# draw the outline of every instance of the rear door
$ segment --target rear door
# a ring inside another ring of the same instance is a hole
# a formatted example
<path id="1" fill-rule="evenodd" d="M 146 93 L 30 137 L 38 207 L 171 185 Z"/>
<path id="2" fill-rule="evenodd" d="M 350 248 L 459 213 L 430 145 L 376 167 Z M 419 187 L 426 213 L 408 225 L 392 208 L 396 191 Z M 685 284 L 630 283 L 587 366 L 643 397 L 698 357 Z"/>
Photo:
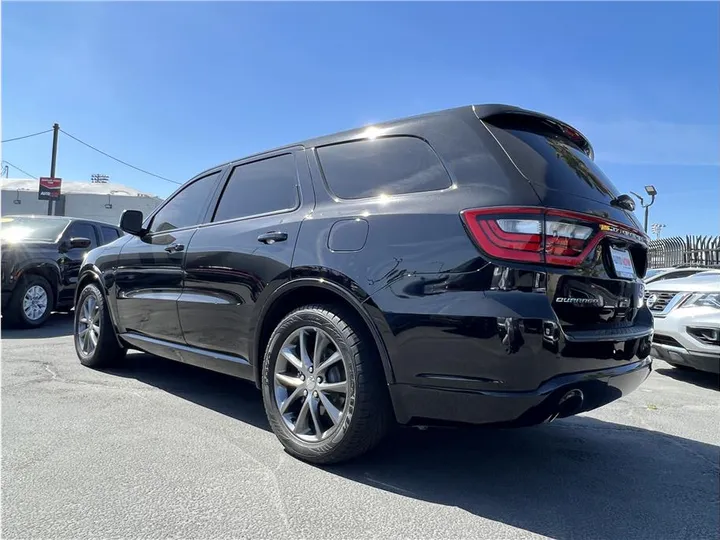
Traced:
<path id="1" fill-rule="evenodd" d="M 249 359 L 258 312 L 268 294 L 289 278 L 295 244 L 303 218 L 312 209 L 314 202 L 304 149 L 296 148 L 233 164 L 219 198 L 212 222 L 199 228 L 188 247 L 185 262 L 185 284 L 179 303 L 179 315 L 186 342 L 191 346 Z"/>
<path id="2" fill-rule="evenodd" d="M 141 237 L 134 236 L 123 245 L 118 260 L 118 267 L 115 275 L 118 321 L 121 330 L 171 342 L 182 343 L 183 339 L 178 317 L 177 302 L 182 290 L 183 278 L 182 266 L 187 248 L 200 223 L 205 219 L 208 202 L 215 192 L 221 174 L 219 170 L 190 181 L 164 203 L 150 219 L 147 226 L 148 233 Z"/>

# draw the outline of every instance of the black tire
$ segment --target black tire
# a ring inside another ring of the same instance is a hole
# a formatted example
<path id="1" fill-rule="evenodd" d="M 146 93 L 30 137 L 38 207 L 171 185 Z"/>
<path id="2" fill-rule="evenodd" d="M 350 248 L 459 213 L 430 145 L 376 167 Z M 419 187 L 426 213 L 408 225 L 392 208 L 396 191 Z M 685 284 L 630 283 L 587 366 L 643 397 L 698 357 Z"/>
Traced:
<path id="1" fill-rule="evenodd" d="M 24 328 L 37 328 L 45 324 L 51 313 L 54 307 L 54 292 L 49 282 L 42 276 L 35 274 L 27 274 L 22 276 L 16 285 L 7 307 L 3 315 L 7 318 L 8 323 L 12 326 Z M 45 311 L 39 318 L 31 319 L 27 316 L 23 308 L 23 302 L 26 294 L 30 288 L 37 286 L 44 288 L 47 299 Z"/>
<path id="2" fill-rule="evenodd" d="M 74 313 L 74 342 L 77 355 L 82 365 L 95 369 L 112 367 L 118 365 L 125 357 L 127 350 L 118 343 L 103 294 L 95 284 L 89 284 L 80 293 Z M 99 334 L 97 338 L 97 344 L 92 350 L 84 351 L 79 334 L 79 326 L 84 316 L 83 306 L 89 297 L 93 298 L 97 307 L 99 323 Z"/>
<path id="3" fill-rule="evenodd" d="M 273 331 L 265 353 L 262 377 L 262 393 L 266 412 L 271 428 L 288 453 L 302 460 L 317 464 L 331 464 L 349 460 L 367 452 L 381 441 L 392 424 L 392 415 L 385 377 L 378 353 L 363 324 L 354 313 L 339 306 L 310 305 L 297 309 L 286 316 Z M 308 442 L 295 435 L 282 418 L 275 398 L 274 385 L 274 369 L 284 342 L 295 331 L 304 327 L 320 328 L 335 342 L 338 350 L 346 360 L 345 371 L 348 387 L 346 411 L 332 435 L 319 442 Z"/>

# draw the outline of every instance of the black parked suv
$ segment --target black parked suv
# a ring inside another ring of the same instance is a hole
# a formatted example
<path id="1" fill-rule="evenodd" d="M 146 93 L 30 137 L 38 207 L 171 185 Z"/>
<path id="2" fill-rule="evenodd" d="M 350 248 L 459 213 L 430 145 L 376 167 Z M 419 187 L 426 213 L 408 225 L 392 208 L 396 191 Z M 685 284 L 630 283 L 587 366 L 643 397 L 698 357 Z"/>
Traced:
<path id="1" fill-rule="evenodd" d="M 642 279 L 647 265 L 647 238 L 632 214 L 632 201 L 618 192 L 593 161 L 591 144 L 571 126 L 544 115 L 508 106 L 486 105 L 452 109 L 310 140 L 215 167 L 190 180 L 144 221 L 139 211 L 125 211 L 120 225 L 130 236 L 91 252 L 84 264 L 77 294 L 75 344 L 81 363 L 95 368 L 110 365 L 134 348 L 254 381 L 261 389 L 270 426 L 291 455 L 316 463 L 338 462 L 358 455 L 373 447 L 393 423 L 429 425 L 436 423 L 531 425 L 599 407 L 635 389 L 651 372 L 652 316 L 643 303 Z"/>
<path id="2" fill-rule="evenodd" d="M 2 284 L 2 313 L 4 322 L 23 327 L 38 327 L 45 323 L 53 310 L 71 309 L 74 304 L 74 295 L 80 269 L 84 256 L 92 249 L 118 239 L 124 234 L 118 227 L 97 221 L 64 217 L 21 215 L 0 217 Z"/>

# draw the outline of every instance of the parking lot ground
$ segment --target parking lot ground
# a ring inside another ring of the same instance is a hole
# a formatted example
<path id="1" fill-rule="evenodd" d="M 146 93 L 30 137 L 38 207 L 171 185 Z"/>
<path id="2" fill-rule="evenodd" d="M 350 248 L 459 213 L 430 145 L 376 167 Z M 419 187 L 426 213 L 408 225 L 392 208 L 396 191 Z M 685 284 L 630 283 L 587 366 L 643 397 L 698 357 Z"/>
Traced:
<path id="1" fill-rule="evenodd" d="M 81 367 L 73 351 L 70 317 L 57 314 L 43 330 L 2 332 L 2 538 L 232 538 L 499 538 L 718 539 L 720 532 L 720 395 L 717 377 L 677 370 L 658 361 L 649 380 L 633 394 L 592 413 L 538 427 L 519 430 L 399 430 L 379 450 L 355 462 L 330 468 L 317 468 L 288 457 L 268 428 L 259 392 L 247 382 L 133 352 L 123 368 L 107 373 Z"/>

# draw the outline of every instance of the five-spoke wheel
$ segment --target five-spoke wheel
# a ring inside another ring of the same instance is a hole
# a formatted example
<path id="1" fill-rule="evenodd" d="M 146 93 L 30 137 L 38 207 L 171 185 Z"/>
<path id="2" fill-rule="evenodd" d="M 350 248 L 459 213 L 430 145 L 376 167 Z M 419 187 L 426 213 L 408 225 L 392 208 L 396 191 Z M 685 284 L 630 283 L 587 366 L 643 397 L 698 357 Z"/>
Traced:
<path id="1" fill-rule="evenodd" d="M 262 384 L 264 403 L 272 429 L 289 453 L 307 461 L 324 464 L 344 461 L 366 452 L 381 440 L 391 422 L 390 408 L 382 365 L 371 338 L 359 317 L 346 308 L 339 306 L 305 306 L 290 313 L 277 325 L 270 338 L 264 357 Z"/>
<path id="2" fill-rule="evenodd" d="M 107 310 L 104 297 L 97 285 L 91 284 L 83 288 L 79 296 L 75 309 L 75 323 L 74 340 L 77 355 L 83 365 L 96 368 L 112 366 L 125 356 L 126 350 L 118 341 Z"/>
<path id="3" fill-rule="evenodd" d="M 91 354 L 97 346 L 100 333 L 100 314 L 99 305 L 96 299 L 93 295 L 88 295 L 83 302 L 80 313 L 77 332 L 78 338 L 82 352 L 87 355 Z"/>
<path id="4" fill-rule="evenodd" d="M 323 329 L 308 326 L 297 329 L 285 340 L 275 363 L 274 376 L 274 391 L 277 407 L 286 425 L 295 435 L 304 440 L 316 442 L 324 439 L 331 435 L 340 422 L 348 402 L 347 398 L 348 392 L 347 370 L 343 356 L 338 347 Z"/>

